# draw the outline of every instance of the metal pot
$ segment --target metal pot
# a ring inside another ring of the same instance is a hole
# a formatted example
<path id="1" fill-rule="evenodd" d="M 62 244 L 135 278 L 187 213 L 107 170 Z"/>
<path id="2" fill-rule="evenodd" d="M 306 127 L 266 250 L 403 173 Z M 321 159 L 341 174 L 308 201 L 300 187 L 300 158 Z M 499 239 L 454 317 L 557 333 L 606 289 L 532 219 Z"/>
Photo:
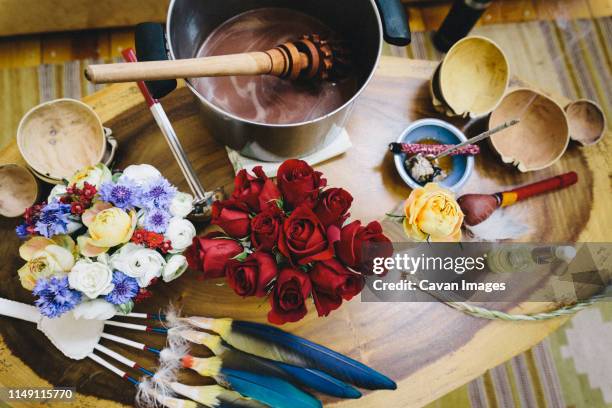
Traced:
<path id="1" fill-rule="evenodd" d="M 280 161 L 288 158 L 308 155 L 330 143 L 343 128 L 356 99 L 371 80 L 381 54 L 383 36 L 391 44 L 404 45 L 410 43 L 410 33 L 405 12 L 399 0 L 310 0 L 306 1 L 284 0 L 172 0 L 169 9 L 166 28 L 166 39 L 168 56 L 173 59 L 192 58 L 210 33 L 222 23 L 237 15 L 253 9 L 268 7 L 279 7 L 293 9 L 317 18 L 326 24 L 351 44 L 354 65 L 358 70 L 358 87 L 353 96 L 339 108 L 313 120 L 299 123 L 283 124 L 260 123 L 244 119 L 222 109 L 200 95 L 187 79 L 187 86 L 201 101 L 203 115 L 215 138 L 246 156 L 266 161 Z M 138 27 L 136 34 L 136 43 L 139 60 L 158 60 L 166 57 L 156 41 L 155 29 L 163 36 L 159 28 L 146 23 Z M 148 84 L 157 98 L 172 90 L 175 83 L 166 80 Z"/>

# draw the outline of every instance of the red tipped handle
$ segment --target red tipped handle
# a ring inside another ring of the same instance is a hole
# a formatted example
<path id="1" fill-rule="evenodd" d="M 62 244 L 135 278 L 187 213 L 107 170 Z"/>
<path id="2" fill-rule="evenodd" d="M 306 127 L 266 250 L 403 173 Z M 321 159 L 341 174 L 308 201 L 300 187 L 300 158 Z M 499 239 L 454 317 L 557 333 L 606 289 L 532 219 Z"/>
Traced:
<path id="1" fill-rule="evenodd" d="M 550 191 L 561 189 L 572 185 L 576 183 L 578 179 L 578 174 L 573 171 L 553 177 L 531 184 L 516 188 L 502 193 L 503 194 L 512 193 L 516 194 L 516 201 L 518 201 L 537 195 Z"/>
<path id="2" fill-rule="evenodd" d="M 150 107 L 158 102 L 152 95 L 149 90 L 144 81 L 137 81 L 137 84 L 148 106 Z M 122 51 L 122 55 L 125 61 L 130 62 L 138 62 L 135 52 L 132 48 L 127 48 Z"/>

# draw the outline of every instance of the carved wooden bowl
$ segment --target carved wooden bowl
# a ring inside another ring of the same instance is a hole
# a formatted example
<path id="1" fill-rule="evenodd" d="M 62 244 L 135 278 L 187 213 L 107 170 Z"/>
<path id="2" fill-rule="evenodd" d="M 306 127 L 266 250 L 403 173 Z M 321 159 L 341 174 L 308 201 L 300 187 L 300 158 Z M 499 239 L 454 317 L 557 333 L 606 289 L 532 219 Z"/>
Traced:
<path id="1" fill-rule="evenodd" d="M 516 118 L 520 119 L 520 123 L 493 135 L 490 140 L 493 147 L 505 163 L 511 163 L 517 166 L 520 171 L 524 172 L 542 169 L 552 165 L 562 156 L 568 146 L 569 138 L 569 129 L 566 116 L 562 108 L 554 101 L 545 95 L 529 89 L 521 88 L 509 92 L 503 99 L 500 104 L 492 113 L 489 119 L 489 129 L 493 128 L 509 120 Z"/>
<path id="2" fill-rule="evenodd" d="M 0 167 L 0 215 L 6 217 L 18 217 L 24 214 L 26 208 L 31 206 L 36 202 L 38 194 L 38 185 L 36 180 L 32 174 L 25 168 L 16 164 L 5 164 Z"/>
<path id="3" fill-rule="evenodd" d="M 455 44 L 449 51 L 443 61 L 440 70 L 440 90 L 444 100 L 452 111 L 461 116 L 479 117 L 489 113 L 497 106 L 504 94 L 509 82 L 509 66 L 505 54 L 494 42 L 486 38 L 477 36 L 471 36 L 463 39 Z"/>
<path id="4" fill-rule="evenodd" d="M 44 103 L 33 108 L 22 118 L 17 133 L 17 142 L 20 152 L 34 173 L 46 181 L 58 183 L 63 179 L 68 179 L 79 169 L 102 161 L 106 148 L 106 144 L 103 126 L 97 114 L 87 105 L 77 100 L 69 99 L 59 99 L 50 102 Z"/>
<path id="5" fill-rule="evenodd" d="M 592 145 L 601 140 L 605 132 L 606 126 L 606 119 L 601 107 L 594 102 L 586 99 L 581 99 L 568 104 L 565 108 L 568 122 L 570 135 L 571 139 L 576 141 L 584 145 Z"/>

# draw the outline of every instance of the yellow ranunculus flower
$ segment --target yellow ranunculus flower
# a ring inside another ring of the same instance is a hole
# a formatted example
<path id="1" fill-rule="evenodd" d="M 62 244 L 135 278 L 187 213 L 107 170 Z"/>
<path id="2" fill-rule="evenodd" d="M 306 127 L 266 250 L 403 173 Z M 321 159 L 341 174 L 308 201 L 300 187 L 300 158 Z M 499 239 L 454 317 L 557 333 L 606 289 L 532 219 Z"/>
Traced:
<path id="1" fill-rule="evenodd" d="M 98 188 L 99 188 L 102 183 L 112 180 L 112 175 L 109 169 L 104 165 L 104 164 L 100 163 L 93 166 L 89 166 L 82 169 L 76 172 L 69 181 L 69 186 L 75 185 L 79 188 L 83 188 L 85 182 Z"/>
<path id="2" fill-rule="evenodd" d="M 133 234 L 136 224 L 136 214 L 133 210 L 128 213 L 121 209 L 113 207 L 103 210 L 96 214 L 94 218 L 88 226 L 88 230 L 90 238 L 89 243 L 94 246 L 108 248 L 113 247 L 128 242 Z"/>
<path id="3" fill-rule="evenodd" d="M 51 240 L 46 246 L 44 241 L 37 236 L 22 245 L 23 250 L 20 247 L 20 253 L 26 257 L 27 263 L 18 270 L 18 274 L 23 287 L 28 290 L 33 290 L 38 279 L 68 273 L 74 265 L 75 261 L 74 254 L 68 249 L 59 245 L 55 244 Z"/>
<path id="4" fill-rule="evenodd" d="M 405 232 L 409 237 L 418 241 L 423 241 L 428 239 L 435 242 L 458 242 L 461 237 L 461 227 L 464 215 L 454 197 L 454 194 L 450 191 L 441 187 L 435 183 L 428 183 L 424 187 L 414 189 L 406 201 L 404 209 L 405 213 L 405 217 L 403 225 Z"/>

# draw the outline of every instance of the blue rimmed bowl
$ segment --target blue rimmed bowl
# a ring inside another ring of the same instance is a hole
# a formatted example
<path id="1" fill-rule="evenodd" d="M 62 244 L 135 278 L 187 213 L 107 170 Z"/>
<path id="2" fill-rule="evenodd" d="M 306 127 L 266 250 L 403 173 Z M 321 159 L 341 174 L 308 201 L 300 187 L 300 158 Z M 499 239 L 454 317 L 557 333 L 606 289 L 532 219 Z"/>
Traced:
<path id="1" fill-rule="evenodd" d="M 397 140 L 398 143 L 418 143 L 424 140 L 433 140 L 441 144 L 457 144 L 467 140 L 466 136 L 456 127 L 448 123 L 438 119 L 431 118 L 418 120 L 412 123 L 405 129 Z M 445 179 L 437 183 L 438 184 L 453 191 L 458 191 L 467 181 L 473 172 L 474 164 L 474 156 L 458 155 L 452 157 L 452 168 Z M 394 159 L 395 165 L 399 174 L 409 187 L 414 188 L 423 186 L 410 176 L 404 165 L 406 154 L 402 153 L 396 153 Z"/>

